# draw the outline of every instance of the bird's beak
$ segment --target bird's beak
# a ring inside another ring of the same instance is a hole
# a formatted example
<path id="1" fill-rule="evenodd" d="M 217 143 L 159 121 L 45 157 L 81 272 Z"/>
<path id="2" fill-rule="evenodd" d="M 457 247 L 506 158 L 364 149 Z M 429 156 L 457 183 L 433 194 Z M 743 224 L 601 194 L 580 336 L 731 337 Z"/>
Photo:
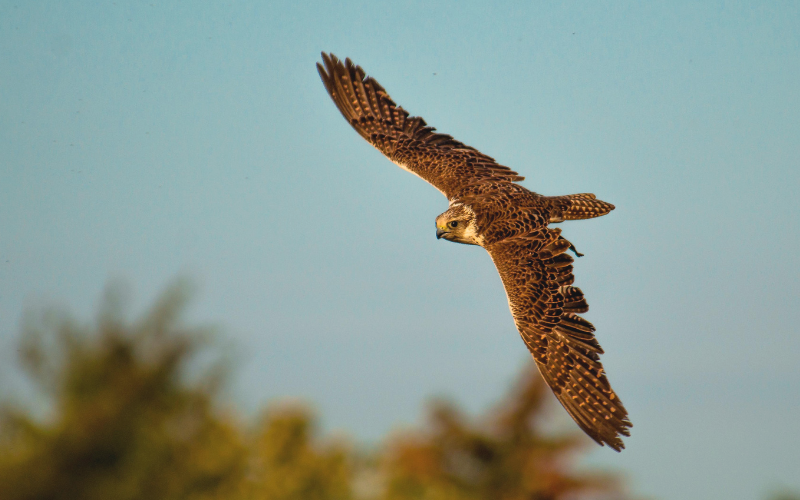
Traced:
<path id="1" fill-rule="evenodd" d="M 443 236 L 444 235 L 448 233 L 449 232 L 440 228 L 437 228 L 436 235 L 437 239 L 441 239 Z"/>

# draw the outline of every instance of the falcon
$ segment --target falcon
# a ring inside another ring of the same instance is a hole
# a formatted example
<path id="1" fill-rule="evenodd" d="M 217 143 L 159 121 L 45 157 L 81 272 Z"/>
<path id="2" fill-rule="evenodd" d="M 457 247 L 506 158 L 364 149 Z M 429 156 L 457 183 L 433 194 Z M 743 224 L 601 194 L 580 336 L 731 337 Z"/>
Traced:
<path id="1" fill-rule="evenodd" d="M 581 289 L 574 286 L 573 259 L 566 251 L 582 256 L 552 223 L 598 217 L 610 212 L 615 206 L 587 193 L 551 197 L 535 193 L 516 183 L 525 179 L 514 171 L 448 135 L 439 133 L 419 117 L 413 117 L 393 101 L 381 85 L 348 58 L 344 61 L 324 52 L 317 68 L 326 90 L 345 119 L 360 135 L 397 165 L 430 183 L 449 199 L 449 208 L 435 219 L 437 238 L 459 243 L 480 246 L 487 250 L 501 277 L 515 324 L 541 374 L 560 402 L 581 429 L 599 444 L 619 451 L 625 447 L 620 436 L 629 436 L 630 421 L 626 409 L 610 385 L 598 356 L 604 352 L 594 336 L 595 327 L 579 315 L 589 309 Z"/>

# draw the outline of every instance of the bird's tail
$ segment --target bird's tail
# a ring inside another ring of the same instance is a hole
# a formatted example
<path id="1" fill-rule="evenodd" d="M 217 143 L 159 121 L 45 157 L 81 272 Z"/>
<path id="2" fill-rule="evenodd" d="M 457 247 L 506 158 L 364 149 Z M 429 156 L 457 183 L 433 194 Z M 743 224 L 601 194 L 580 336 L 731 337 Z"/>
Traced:
<path id="1" fill-rule="evenodd" d="M 550 197 L 552 207 L 551 214 L 551 222 L 560 222 L 566 220 L 574 220 L 594 218 L 607 214 L 615 208 L 614 205 L 597 199 L 595 195 L 590 193 L 582 193 L 555 197 Z"/>

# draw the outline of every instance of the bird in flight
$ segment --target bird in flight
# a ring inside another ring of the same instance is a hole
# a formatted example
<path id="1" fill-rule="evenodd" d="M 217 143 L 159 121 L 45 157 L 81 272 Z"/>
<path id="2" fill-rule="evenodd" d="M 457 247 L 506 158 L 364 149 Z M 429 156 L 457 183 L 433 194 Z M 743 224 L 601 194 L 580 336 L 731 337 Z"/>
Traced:
<path id="1" fill-rule="evenodd" d="M 449 208 L 436 218 L 436 237 L 447 241 L 480 246 L 487 250 L 501 277 L 514 321 L 541 374 L 560 402 L 581 429 L 598 443 L 619 451 L 625 447 L 620 436 L 629 436 L 630 421 L 626 409 L 609 384 L 599 357 L 604 352 L 594 336 L 595 327 L 579 315 L 589 309 L 581 290 L 573 285 L 573 259 L 567 251 L 580 255 L 572 244 L 562 236 L 560 229 L 547 227 L 552 223 L 598 217 L 609 213 L 615 207 L 588 193 L 551 197 L 537 194 L 518 184 L 525 178 L 486 155 L 446 134 L 438 133 L 420 117 L 413 117 L 394 102 L 380 84 L 349 59 L 342 61 L 332 54 L 322 53 L 323 62 L 316 65 L 328 93 L 345 119 L 360 135 L 397 165 L 430 183 L 449 199 Z"/>

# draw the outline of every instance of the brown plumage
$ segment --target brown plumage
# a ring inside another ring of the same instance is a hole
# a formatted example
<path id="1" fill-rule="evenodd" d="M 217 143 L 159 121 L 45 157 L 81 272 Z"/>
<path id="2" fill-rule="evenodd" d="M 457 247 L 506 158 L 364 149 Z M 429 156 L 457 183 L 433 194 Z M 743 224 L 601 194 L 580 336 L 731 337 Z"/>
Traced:
<path id="1" fill-rule="evenodd" d="M 515 183 L 525 178 L 491 158 L 445 134 L 438 133 L 421 118 L 414 117 L 393 102 L 381 85 L 348 59 L 343 62 L 334 56 L 322 53 L 323 64 L 317 63 L 319 73 L 330 96 L 342 114 L 359 134 L 395 163 L 429 182 L 450 200 L 450 208 L 436 219 L 437 237 L 460 243 L 480 245 L 488 251 L 500 274 L 517 328 L 543 376 L 560 402 L 580 427 L 598 443 L 620 451 L 624 446 L 620 436 L 628 436 L 631 425 L 624 406 L 611 388 L 599 359 L 603 351 L 595 338 L 593 325 L 578 315 L 589 310 L 581 289 L 573 286 L 573 258 L 566 253 L 570 249 L 579 255 L 572 244 L 560 235 L 560 229 L 549 228 L 548 224 L 571 220 L 592 218 L 607 214 L 615 207 L 587 193 L 553 197 L 541 196 Z"/>

